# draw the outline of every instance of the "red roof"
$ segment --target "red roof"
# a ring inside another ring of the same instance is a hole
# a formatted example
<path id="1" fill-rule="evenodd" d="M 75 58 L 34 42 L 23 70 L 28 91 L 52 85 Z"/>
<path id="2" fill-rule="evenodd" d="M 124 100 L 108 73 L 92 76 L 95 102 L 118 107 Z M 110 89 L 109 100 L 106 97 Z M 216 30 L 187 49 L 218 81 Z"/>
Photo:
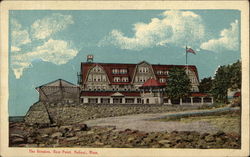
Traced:
<path id="1" fill-rule="evenodd" d="M 161 83 L 158 82 L 158 81 L 153 78 L 149 79 L 141 86 L 144 87 L 156 87 L 165 86 L 165 84 Z"/>
<path id="2" fill-rule="evenodd" d="M 82 74 L 82 79 L 84 83 L 87 76 L 88 71 L 93 67 L 97 66 L 95 65 L 100 65 L 105 71 L 111 84 L 118 84 L 122 82 L 118 82 L 113 82 L 115 76 L 121 76 L 128 77 L 129 81 L 130 82 L 123 82 L 121 83 L 124 84 L 130 84 L 133 77 L 135 66 L 136 68 L 136 64 L 120 64 L 114 63 L 116 64 L 110 63 L 83 63 L 81 64 Z M 112 69 L 126 69 L 129 71 L 125 74 L 114 74 L 112 73 Z"/>
<path id="3" fill-rule="evenodd" d="M 87 77 L 87 74 L 89 70 L 97 65 L 101 66 L 105 71 L 111 84 L 131 84 L 136 67 L 139 64 L 115 63 L 90 63 L 85 62 L 81 63 L 81 68 L 82 78 L 83 84 L 84 84 Z M 187 66 L 183 65 L 165 65 L 155 64 L 151 64 L 152 68 L 157 80 L 158 80 L 161 78 L 166 78 L 167 80 L 167 75 L 161 75 L 157 74 L 157 71 L 160 70 L 168 70 L 174 67 L 186 68 L 185 67 Z M 128 77 L 128 82 L 114 82 L 114 77 L 116 76 L 121 76 Z M 128 72 L 125 74 L 114 74 L 112 73 L 112 69 L 127 69 Z M 197 66 L 189 65 L 188 68 L 193 71 L 194 71 L 197 77 L 198 80 L 198 73 L 196 67 Z"/>
<path id="4" fill-rule="evenodd" d="M 170 69 L 175 67 L 180 68 L 186 68 L 186 65 L 166 65 L 156 64 L 152 64 L 153 69 L 158 80 L 159 75 L 161 77 L 163 76 L 159 74 L 157 74 L 158 69 L 159 70 L 170 70 Z M 188 65 L 188 69 L 195 72 L 196 75 L 198 80 L 199 80 L 198 74 L 196 66 L 192 65 Z"/>
<path id="5" fill-rule="evenodd" d="M 236 92 L 234 95 L 234 97 L 240 97 L 241 96 L 241 92 Z"/>
<path id="6" fill-rule="evenodd" d="M 110 96 L 116 93 L 118 93 L 114 91 L 115 92 L 111 91 L 103 92 L 99 91 L 101 92 L 91 91 L 82 91 L 81 94 L 81 96 Z M 125 96 L 139 97 L 140 96 L 140 92 L 129 91 L 127 92 L 118 92 L 120 93 L 124 95 Z"/>

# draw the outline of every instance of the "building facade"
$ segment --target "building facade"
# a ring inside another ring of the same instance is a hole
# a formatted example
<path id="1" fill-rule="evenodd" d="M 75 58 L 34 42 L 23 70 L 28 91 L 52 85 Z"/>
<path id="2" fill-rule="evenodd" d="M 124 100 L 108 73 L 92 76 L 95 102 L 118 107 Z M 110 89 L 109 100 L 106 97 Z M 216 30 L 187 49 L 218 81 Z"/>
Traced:
<path id="1" fill-rule="evenodd" d="M 164 93 L 164 88 L 167 88 L 167 81 L 170 69 L 176 67 L 185 69 L 186 72 L 190 80 L 192 86 L 191 90 L 193 94 L 198 93 L 199 78 L 196 66 L 190 65 L 188 67 L 184 65 L 171 65 L 151 64 L 145 61 L 143 61 L 137 64 L 108 63 L 97 63 L 93 62 L 93 55 L 89 61 L 81 63 L 81 70 L 78 76 L 78 82 L 81 91 L 80 98 L 80 103 L 107 104 L 117 103 L 126 104 L 173 104 L 167 97 Z M 212 103 L 212 98 L 207 95 L 203 95 L 199 96 L 199 103 Z M 194 104 L 193 98 L 196 98 L 197 96 L 192 97 L 192 93 L 189 99 L 181 100 L 180 99 L 179 104 Z"/>

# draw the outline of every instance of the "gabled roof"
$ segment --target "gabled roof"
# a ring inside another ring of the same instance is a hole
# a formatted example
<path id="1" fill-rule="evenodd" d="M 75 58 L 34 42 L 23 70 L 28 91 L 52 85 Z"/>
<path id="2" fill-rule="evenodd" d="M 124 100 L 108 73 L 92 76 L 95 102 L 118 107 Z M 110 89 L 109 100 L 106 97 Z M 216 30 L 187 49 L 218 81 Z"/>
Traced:
<path id="1" fill-rule="evenodd" d="M 122 93 L 118 92 L 115 93 L 110 96 L 116 96 L 114 97 L 119 96 L 124 96 Z"/>
<path id="2" fill-rule="evenodd" d="M 56 79 L 58 80 L 55 80 L 46 84 L 42 85 L 38 87 L 36 87 L 36 89 L 42 87 L 46 87 L 44 86 L 49 87 L 61 86 L 66 87 L 78 87 L 78 86 L 65 80 L 61 79 Z"/>
<path id="3" fill-rule="evenodd" d="M 156 80 L 153 78 L 151 78 L 147 80 L 142 86 L 143 87 L 159 87 L 164 86 L 167 84 L 160 83 Z"/>
<path id="4" fill-rule="evenodd" d="M 193 73 L 194 71 L 196 75 L 198 80 L 199 80 L 198 73 L 196 66 L 192 65 L 187 65 L 189 66 L 183 65 L 166 65 L 156 64 L 152 64 L 152 66 L 157 77 L 158 77 L 157 71 L 160 70 L 170 70 L 170 69 L 175 67 L 180 68 L 184 68 L 188 67 L 188 69 L 193 71 Z"/>
<path id="5" fill-rule="evenodd" d="M 133 75 L 136 65 L 137 64 L 133 64 L 111 63 L 81 63 L 82 74 L 83 82 L 84 82 L 87 76 L 87 72 L 94 66 L 98 65 L 102 67 L 105 71 L 111 84 L 119 84 L 121 83 L 113 82 L 115 76 L 126 77 L 128 77 L 129 81 L 130 82 L 122 82 L 123 85 L 124 84 L 130 84 L 130 83 L 132 79 Z M 111 70 L 115 68 L 120 69 L 127 69 L 128 71 L 128 73 L 126 74 L 113 74 Z"/>
<path id="6" fill-rule="evenodd" d="M 157 72 L 159 70 L 168 70 L 174 67 L 186 68 L 186 66 L 184 65 L 170 65 L 152 64 L 147 63 L 149 62 L 143 61 L 137 64 L 119 63 L 96 63 L 82 62 L 81 65 L 81 70 L 83 83 L 85 83 L 86 77 L 87 79 L 88 72 L 91 68 L 97 65 L 102 67 L 105 71 L 111 84 L 130 84 L 132 83 L 132 79 L 137 65 L 144 63 L 146 63 L 152 66 L 153 70 L 154 73 L 157 79 L 162 78 L 167 78 L 167 74 L 166 76 L 162 75 L 158 75 Z M 124 69 L 124 68 L 128 70 L 128 73 L 124 74 L 114 74 L 112 73 L 112 69 Z M 117 77 L 115 76 L 122 77 L 128 77 L 129 81 L 127 82 L 114 82 L 114 77 Z M 190 70 L 194 71 L 196 75 L 198 80 L 199 80 L 196 66 L 192 65 L 188 65 L 189 70 Z"/>

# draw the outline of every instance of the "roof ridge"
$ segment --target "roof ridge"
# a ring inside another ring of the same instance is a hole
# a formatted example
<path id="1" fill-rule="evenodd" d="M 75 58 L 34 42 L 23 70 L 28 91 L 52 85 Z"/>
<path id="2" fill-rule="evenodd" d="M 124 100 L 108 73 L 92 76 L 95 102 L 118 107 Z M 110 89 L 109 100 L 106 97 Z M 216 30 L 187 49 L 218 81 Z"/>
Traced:
<path id="1" fill-rule="evenodd" d="M 111 63 L 97 62 L 91 62 L 93 63 L 85 62 L 81 62 L 81 64 L 91 64 L 89 65 L 94 64 L 92 65 L 96 64 L 100 64 L 104 65 L 107 64 L 105 65 L 109 64 L 113 64 L 116 65 L 114 64 L 125 65 L 123 64 L 130 65 L 137 65 L 143 62 L 144 61 L 137 63 Z M 146 62 L 153 66 L 155 65 L 158 66 L 162 66 L 160 65 L 165 66 L 195 66 L 196 68 L 196 65 L 191 65 L 177 64 L 152 64 L 148 62 Z"/>

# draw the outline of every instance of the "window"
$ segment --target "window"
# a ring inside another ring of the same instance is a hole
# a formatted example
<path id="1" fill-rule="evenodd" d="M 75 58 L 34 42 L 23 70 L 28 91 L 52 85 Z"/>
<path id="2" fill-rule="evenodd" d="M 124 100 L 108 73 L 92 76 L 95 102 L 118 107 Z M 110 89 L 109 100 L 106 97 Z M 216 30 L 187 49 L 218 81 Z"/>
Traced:
<path id="1" fill-rule="evenodd" d="M 165 83 L 166 81 L 166 79 L 164 78 L 160 78 L 159 81 L 161 83 Z"/>
<path id="2" fill-rule="evenodd" d="M 120 74 L 127 74 L 127 69 L 120 69 Z"/>
<path id="3" fill-rule="evenodd" d="M 125 98 L 125 103 L 128 103 L 133 104 L 134 102 L 134 98 Z"/>
<path id="4" fill-rule="evenodd" d="M 140 73 L 144 71 L 143 70 L 140 66 L 139 71 Z"/>
<path id="5" fill-rule="evenodd" d="M 137 81 L 135 82 L 139 82 L 139 77 L 136 76 L 135 80 Z"/>
<path id="6" fill-rule="evenodd" d="M 120 77 L 114 77 L 114 82 L 120 82 Z"/>
<path id="7" fill-rule="evenodd" d="M 165 72 L 164 70 L 164 75 L 168 75 L 169 73 L 167 69 Z"/>
<path id="8" fill-rule="evenodd" d="M 149 72 L 149 68 L 147 67 L 139 67 L 139 72 L 141 73 L 145 73 Z"/>
<path id="9" fill-rule="evenodd" d="M 105 81 L 106 81 L 106 76 L 104 75 L 102 75 L 102 80 Z"/>
<path id="10" fill-rule="evenodd" d="M 139 82 L 143 82 L 143 77 L 139 77 Z"/>
<path id="11" fill-rule="evenodd" d="M 148 68 L 149 67 L 143 67 L 142 70 L 143 73 L 147 73 L 149 71 Z"/>
<path id="12" fill-rule="evenodd" d="M 122 82 L 128 82 L 128 77 L 122 77 Z"/>
<path id="13" fill-rule="evenodd" d="M 137 98 L 137 103 L 141 103 L 141 98 Z"/>
<path id="14" fill-rule="evenodd" d="M 163 71 L 162 70 L 158 70 L 157 73 L 158 75 L 162 75 L 163 73 Z"/>
<path id="15" fill-rule="evenodd" d="M 119 72 L 119 70 L 117 69 L 112 69 L 112 73 L 114 74 L 118 74 Z"/>
<path id="16" fill-rule="evenodd" d="M 92 81 L 92 75 L 89 75 L 88 77 L 88 81 Z"/>

